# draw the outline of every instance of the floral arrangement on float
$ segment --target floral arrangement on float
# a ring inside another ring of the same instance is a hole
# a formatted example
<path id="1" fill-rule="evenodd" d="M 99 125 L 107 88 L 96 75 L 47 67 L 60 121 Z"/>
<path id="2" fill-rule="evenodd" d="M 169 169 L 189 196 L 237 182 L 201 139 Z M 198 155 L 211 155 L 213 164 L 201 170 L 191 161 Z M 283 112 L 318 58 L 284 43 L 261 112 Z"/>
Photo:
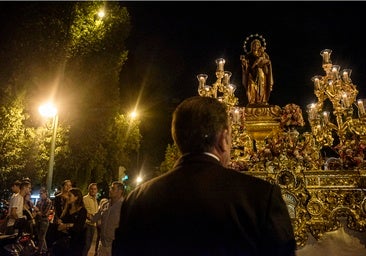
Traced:
<path id="1" fill-rule="evenodd" d="M 297 130 L 306 125 L 303 116 L 300 106 L 292 103 L 283 106 L 280 117 L 280 130 L 272 136 L 266 139 L 263 147 L 256 150 L 251 150 L 245 149 L 245 156 L 234 156 L 234 159 L 231 164 L 231 167 L 240 171 L 265 171 L 269 173 L 273 173 L 281 170 L 290 168 L 299 171 L 306 169 L 310 170 L 311 169 L 318 168 L 322 165 L 322 161 L 319 148 L 315 146 L 315 142 L 311 133 L 307 132 L 301 133 Z"/>

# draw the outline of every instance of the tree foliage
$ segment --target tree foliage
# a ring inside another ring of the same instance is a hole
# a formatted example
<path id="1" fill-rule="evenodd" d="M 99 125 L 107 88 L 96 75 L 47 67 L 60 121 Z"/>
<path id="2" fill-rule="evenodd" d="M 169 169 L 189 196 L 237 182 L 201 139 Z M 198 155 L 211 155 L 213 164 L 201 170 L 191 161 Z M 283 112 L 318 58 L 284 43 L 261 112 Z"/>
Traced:
<path id="1" fill-rule="evenodd" d="M 12 180 L 10 182 L 8 177 L 12 177 L 14 178 L 22 176 L 21 171 L 25 169 L 26 163 L 23 157 L 27 148 L 29 147 L 30 140 L 33 136 L 33 130 L 25 128 L 24 123 L 28 116 L 24 113 L 23 108 L 24 94 L 20 93 L 16 94 L 12 88 L 7 86 L 1 90 L 0 101 L 1 101 L 0 110 L 0 169 L 2 181 L 2 184 L 7 185 L 11 184 Z"/>
<path id="2" fill-rule="evenodd" d="M 159 173 L 156 174 L 159 175 L 160 175 L 172 169 L 175 163 L 179 158 L 181 155 L 178 148 L 175 143 L 173 144 L 168 144 L 167 149 L 166 147 L 165 158 L 163 162 L 162 162 L 160 166 Z"/>
<path id="3" fill-rule="evenodd" d="M 141 137 L 137 123 L 131 129 L 129 120 L 125 119 L 119 98 L 119 75 L 128 53 L 124 41 L 128 38 L 131 25 L 128 11 L 117 2 L 88 1 L 84 2 L 65 1 L 67 2 L 22 2 L 15 5 L 8 3 L 9 10 L 7 22 L 16 22 L 17 26 L 12 28 L 11 33 L 4 25 L 0 30 L 3 39 L 0 43 L 0 58 L 7 61 L 0 63 L 0 87 L 5 92 L 10 88 L 12 92 L 11 97 L 2 100 L 0 106 L 0 134 L 4 135 L 0 140 L 2 144 L 0 160 L 0 168 L 8 171 L 0 172 L 4 176 L 12 170 L 25 174 L 27 172 L 40 184 L 44 183 L 48 167 L 51 134 L 37 112 L 38 105 L 49 99 L 55 101 L 59 109 L 59 124 L 56 141 L 54 173 L 54 185 L 58 185 L 65 179 L 72 179 L 76 185 L 84 190 L 89 182 L 108 182 L 117 178 L 118 166 L 128 166 L 130 154 L 138 150 Z M 97 13 L 103 9 L 106 14 L 100 19 Z"/>

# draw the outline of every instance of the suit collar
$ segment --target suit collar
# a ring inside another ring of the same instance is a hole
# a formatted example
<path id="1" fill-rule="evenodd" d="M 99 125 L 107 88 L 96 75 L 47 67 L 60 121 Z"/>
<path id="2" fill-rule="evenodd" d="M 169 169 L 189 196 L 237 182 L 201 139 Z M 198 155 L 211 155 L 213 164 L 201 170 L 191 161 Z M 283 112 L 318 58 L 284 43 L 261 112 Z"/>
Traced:
<path id="1" fill-rule="evenodd" d="M 216 164 L 221 165 L 220 161 L 215 157 L 210 154 L 202 153 L 187 153 L 180 157 L 176 162 L 174 166 L 174 168 L 180 165 L 188 163 L 197 162 L 204 162 Z"/>

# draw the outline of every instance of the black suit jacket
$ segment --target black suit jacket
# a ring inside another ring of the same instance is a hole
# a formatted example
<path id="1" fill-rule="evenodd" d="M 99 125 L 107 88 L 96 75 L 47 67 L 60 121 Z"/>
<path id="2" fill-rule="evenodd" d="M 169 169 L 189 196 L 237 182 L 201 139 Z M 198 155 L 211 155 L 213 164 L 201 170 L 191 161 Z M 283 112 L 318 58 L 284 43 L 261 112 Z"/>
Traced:
<path id="1" fill-rule="evenodd" d="M 203 154 L 188 154 L 178 160 L 173 170 L 161 176 L 142 184 L 129 194 L 122 204 L 119 226 L 116 230 L 112 249 L 113 255 L 184 255 L 188 256 L 197 255 L 279 255 L 283 256 L 295 254 L 295 240 L 289 215 L 278 186 L 257 178 L 224 167 L 213 157 Z"/>

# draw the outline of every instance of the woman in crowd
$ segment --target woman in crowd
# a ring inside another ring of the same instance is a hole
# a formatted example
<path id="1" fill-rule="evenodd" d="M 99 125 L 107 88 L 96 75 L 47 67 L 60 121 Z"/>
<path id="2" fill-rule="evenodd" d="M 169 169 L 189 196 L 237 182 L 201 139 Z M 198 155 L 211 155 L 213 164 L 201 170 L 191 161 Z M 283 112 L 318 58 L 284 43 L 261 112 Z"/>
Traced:
<path id="1" fill-rule="evenodd" d="M 49 217 L 52 207 L 52 202 L 50 198 L 48 197 L 48 193 L 46 189 L 41 187 L 40 192 L 40 199 L 37 201 L 35 209 L 36 230 L 38 245 L 38 255 L 42 255 L 47 253 L 47 249 L 46 236 L 48 230 L 49 224 Z"/>
<path id="2" fill-rule="evenodd" d="M 72 184 L 71 180 L 66 179 L 68 180 L 64 180 L 61 186 L 61 189 L 59 193 L 55 195 L 54 202 L 53 200 L 54 214 L 53 220 L 49 225 L 48 230 L 46 236 L 47 245 L 50 246 L 60 237 L 58 237 L 57 226 L 58 220 L 62 214 L 63 210 L 67 203 L 68 195 L 69 190 L 72 188 Z"/>
<path id="3" fill-rule="evenodd" d="M 66 202 L 68 198 L 68 193 L 71 188 L 72 188 L 72 184 L 71 180 L 66 180 L 62 182 L 61 192 L 55 196 L 54 202 L 55 214 L 55 222 L 60 217 L 66 204 Z"/>
<path id="4" fill-rule="evenodd" d="M 35 234 L 34 231 L 35 224 L 33 203 L 31 200 L 31 193 L 29 192 L 27 193 L 26 193 L 24 197 L 23 213 L 24 217 L 25 215 L 26 221 L 24 229 L 24 232 L 29 233 L 33 238 Z"/>
<path id="5" fill-rule="evenodd" d="M 87 215 L 87 211 L 85 207 L 84 207 L 82 191 L 78 188 L 73 188 L 69 190 L 68 195 L 67 203 L 58 221 L 58 231 L 62 234 L 61 238 L 56 241 L 53 245 L 53 255 L 69 255 L 80 256 L 84 247 L 85 243 L 85 224 Z"/>

